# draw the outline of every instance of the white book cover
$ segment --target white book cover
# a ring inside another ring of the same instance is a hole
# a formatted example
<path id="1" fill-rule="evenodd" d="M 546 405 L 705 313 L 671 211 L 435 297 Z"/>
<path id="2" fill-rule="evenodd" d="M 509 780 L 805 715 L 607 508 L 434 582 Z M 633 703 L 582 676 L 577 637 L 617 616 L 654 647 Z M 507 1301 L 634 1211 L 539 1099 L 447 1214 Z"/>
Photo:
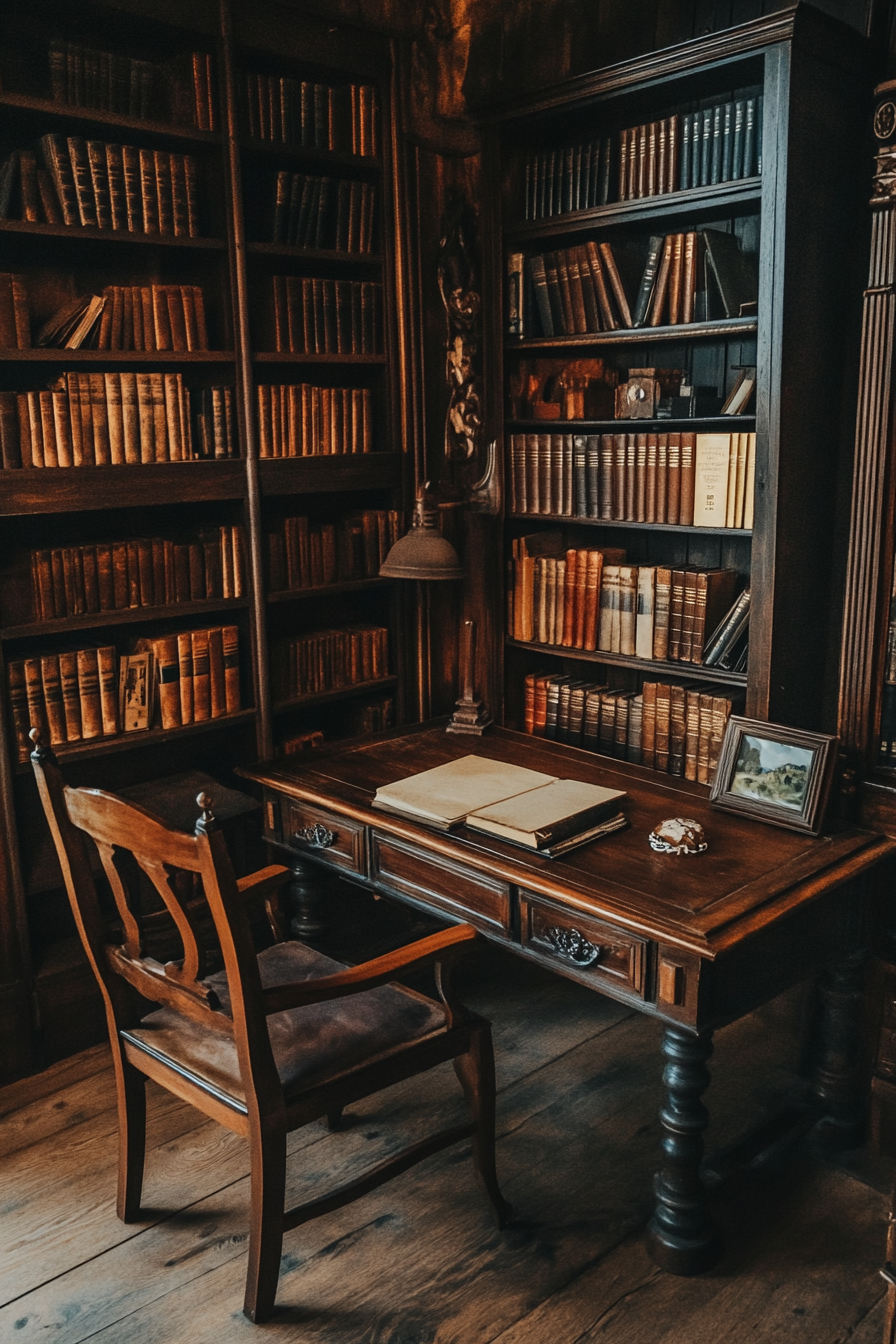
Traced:
<path id="1" fill-rule="evenodd" d="M 638 586 L 636 628 L 636 656 L 643 659 L 653 659 L 654 629 L 655 588 L 656 569 L 652 567 L 639 567 L 638 572 Z"/>
<path id="2" fill-rule="evenodd" d="M 473 755 L 469 755 L 383 786 L 377 790 L 374 802 L 445 826 L 457 824 L 471 812 L 553 782 L 557 777 L 522 767 Z"/>
<path id="3" fill-rule="evenodd" d="M 599 786 L 571 779 L 555 779 L 551 783 L 468 814 L 467 826 L 501 835 L 510 834 L 518 838 L 531 837 L 530 842 L 535 842 L 540 835 L 548 834 L 562 822 L 574 823 L 576 818 L 584 814 L 589 817 L 597 809 L 617 805 L 626 796 L 624 791 Z"/>
<path id="4" fill-rule="evenodd" d="M 695 493 L 694 526 L 724 527 L 726 518 L 731 437 L 728 433 L 697 434 L 695 457 Z"/>

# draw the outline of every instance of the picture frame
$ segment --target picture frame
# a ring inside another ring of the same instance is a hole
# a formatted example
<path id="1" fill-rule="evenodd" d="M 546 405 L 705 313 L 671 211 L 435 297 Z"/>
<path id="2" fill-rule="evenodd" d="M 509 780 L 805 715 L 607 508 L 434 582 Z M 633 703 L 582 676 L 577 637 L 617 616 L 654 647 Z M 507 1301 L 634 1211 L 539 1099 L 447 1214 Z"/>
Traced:
<path id="1" fill-rule="evenodd" d="M 729 718 L 709 801 L 715 806 L 811 836 L 820 835 L 830 794 L 838 739 L 832 736 L 734 715 Z"/>

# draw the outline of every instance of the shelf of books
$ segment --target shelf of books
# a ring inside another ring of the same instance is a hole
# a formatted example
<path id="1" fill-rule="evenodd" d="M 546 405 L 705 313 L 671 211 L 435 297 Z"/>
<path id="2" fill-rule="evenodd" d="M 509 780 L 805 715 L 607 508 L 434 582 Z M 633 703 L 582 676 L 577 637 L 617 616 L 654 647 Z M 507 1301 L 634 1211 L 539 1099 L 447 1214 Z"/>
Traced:
<path id="1" fill-rule="evenodd" d="M 4 688 L 2 786 L 11 884 L 4 898 L 19 924 L 25 997 L 55 941 L 72 933 L 28 764 L 30 726 L 39 726 L 73 781 L 118 789 L 189 767 L 230 784 L 234 765 L 389 725 L 402 710 L 396 598 L 378 566 L 403 528 L 404 461 L 393 432 L 393 328 L 388 44 L 378 39 L 340 43 L 327 29 L 296 21 L 285 40 L 272 12 L 235 1 L 231 16 L 198 6 L 182 19 L 161 19 L 99 0 L 76 7 L 42 0 L 0 20 L 0 228 L 4 241 L 0 294 L 0 575 L 0 675 Z"/>
<path id="2" fill-rule="evenodd" d="M 820 397 L 837 423 L 832 386 L 842 376 L 842 357 L 818 323 L 842 321 L 841 294 L 810 295 L 808 260 L 797 248 L 783 256 L 781 240 L 800 212 L 821 89 L 797 74 L 793 56 L 807 40 L 836 67 L 841 36 L 856 73 L 863 55 L 837 25 L 797 10 L 590 75 L 485 112 L 486 179 L 501 186 L 489 216 L 495 339 L 494 403 L 505 412 L 494 433 L 504 442 L 504 638 L 501 650 L 503 719 L 510 726 L 708 784 L 732 711 L 821 728 L 824 637 L 806 621 L 829 579 L 836 430 L 816 457 Z M 848 237 L 847 212 L 834 211 L 813 264 L 836 268 Z M 805 377 L 798 405 L 781 390 L 798 367 Z M 827 146 L 846 172 L 848 139 Z M 833 96 L 840 106 L 850 79 L 840 73 Z"/>

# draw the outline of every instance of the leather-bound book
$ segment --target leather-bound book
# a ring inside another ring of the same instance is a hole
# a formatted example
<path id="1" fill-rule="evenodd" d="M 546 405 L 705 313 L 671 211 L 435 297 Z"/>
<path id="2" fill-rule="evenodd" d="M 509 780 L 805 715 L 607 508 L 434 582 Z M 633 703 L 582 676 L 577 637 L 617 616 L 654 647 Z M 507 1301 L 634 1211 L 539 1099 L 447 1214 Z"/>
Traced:
<path id="1" fill-rule="evenodd" d="M 627 436 L 623 433 L 618 433 L 614 435 L 613 450 L 613 518 L 617 520 L 626 520 L 626 444 Z"/>
<path id="2" fill-rule="evenodd" d="M 635 647 L 634 652 L 637 657 L 650 660 L 654 658 L 654 624 L 656 567 L 642 566 L 637 569 L 637 604 L 635 630 Z"/>
<path id="3" fill-rule="evenodd" d="M 602 259 L 601 252 L 594 240 L 589 240 L 584 246 L 600 322 L 593 330 L 615 330 L 619 325 L 613 311 L 605 268 L 606 263 Z"/>
<path id="4" fill-rule="evenodd" d="M 79 649 L 76 653 L 83 739 L 89 740 L 103 736 L 103 726 L 97 653 L 97 648 Z"/>
<path id="5" fill-rule="evenodd" d="M 78 658 L 76 652 L 69 651 L 59 654 L 59 673 L 65 728 L 65 740 L 71 742 L 80 741 L 82 736 L 81 704 L 78 671 Z"/>
<path id="6" fill-rule="evenodd" d="M 210 714 L 213 719 L 221 717 L 227 713 L 225 686 L 223 640 L 223 632 L 220 627 L 207 630 L 209 666 Z"/>
<path id="7" fill-rule="evenodd" d="M 600 450 L 601 440 L 599 435 L 587 435 L 586 440 L 586 516 L 590 518 L 598 518 L 600 514 Z"/>
<path id="8" fill-rule="evenodd" d="M 683 319 L 683 257 L 685 234 L 677 233 L 672 236 L 671 262 L 668 285 L 668 321 L 670 325 L 678 325 Z"/>
<path id="9" fill-rule="evenodd" d="M 669 657 L 669 629 L 671 598 L 672 570 L 659 565 L 656 569 L 654 623 L 654 659 L 666 661 Z"/>
<path id="10" fill-rule="evenodd" d="M 159 211 L 158 190 L 155 169 L 155 160 L 153 151 L 141 148 L 138 152 L 139 162 L 139 176 L 142 217 L 142 227 L 139 231 L 148 234 L 159 234 Z"/>
<path id="11" fill-rule="evenodd" d="M 649 432 L 646 437 L 645 494 L 645 522 L 658 522 L 657 509 L 657 471 L 658 437 L 655 432 Z"/>
<path id="12" fill-rule="evenodd" d="M 584 308 L 585 322 L 584 331 L 589 332 L 599 332 L 602 328 L 598 296 L 592 273 L 586 246 L 578 246 L 569 250 L 575 257 L 578 281 L 581 291 Z"/>
<path id="13" fill-rule="evenodd" d="M 556 253 L 556 269 L 563 314 L 563 330 L 565 335 L 574 335 L 577 329 L 571 290 L 566 251 L 561 250 Z"/>
<path id="14" fill-rule="evenodd" d="M 539 254 L 528 259 L 527 269 L 532 289 L 542 336 L 550 337 L 556 334 L 548 291 L 548 285 L 544 257 Z"/>
<path id="15" fill-rule="evenodd" d="M 622 692 L 615 697 L 614 710 L 614 731 L 613 754 L 616 759 L 627 759 L 628 749 L 629 713 L 633 692 Z"/>
<path id="16" fill-rule="evenodd" d="M 29 658 L 24 660 L 24 676 L 29 727 L 38 727 L 46 734 L 49 730 L 43 692 L 42 670 L 40 658 Z"/>
<path id="17" fill-rule="evenodd" d="M 625 129 L 620 131 L 619 146 L 619 171 L 618 197 L 621 202 L 629 199 L 628 190 L 628 153 L 629 137 L 633 134 L 633 130 Z"/>
<path id="18" fill-rule="evenodd" d="M 80 225 L 87 227 L 98 227 L 96 203 L 90 169 L 90 162 L 86 141 L 80 137 L 68 137 L 67 144 Z"/>
<path id="19" fill-rule="evenodd" d="M 80 224 L 80 215 L 72 165 L 65 138 L 57 134 L 45 134 L 39 141 L 44 160 L 58 198 L 64 224 L 68 226 L 74 226 Z"/>
<path id="20" fill-rule="evenodd" d="M 115 736 L 119 731 L 119 709 L 118 660 L 115 646 L 105 646 L 96 650 L 101 722 L 104 736 Z"/>
<path id="21" fill-rule="evenodd" d="M 644 173 L 644 189 L 642 195 L 652 197 L 657 194 L 658 182 L 660 147 L 659 122 L 649 122 L 644 129 L 646 142 L 646 163 Z"/>
<path id="22" fill-rule="evenodd" d="M 628 432 L 625 436 L 624 500 L 623 511 L 623 518 L 627 521 L 634 521 L 636 517 L 637 479 L 637 435 Z"/>
<path id="23" fill-rule="evenodd" d="M 651 305 L 666 241 L 664 235 L 652 235 L 649 241 L 646 261 L 631 321 L 625 325 L 639 327 L 645 325 Z"/>
<path id="24" fill-rule="evenodd" d="M 143 209 L 142 200 L 140 152 L 133 146 L 125 145 L 121 147 L 127 231 L 132 232 L 143 232 Z"/>
<path id="25" fill-rule="evenodd" d="M 670 701 L 670 734 L 669 757 L 669 773 L 683 778 L 685 767 L 686 739 L 686 690 L 681 685 L 673 684 L 669 687 Z"/>
<path id="26" fill-rule="evenodd" d="M 690 660 L 695 663 L 702 663 L 706 638 L 714 632 L 734 601 L 734 593 L 737 582 L 737 571 L 729 568 L 701 572 L 695 575 L 694 613 L 690 649 Z"/>
<path id="27" fill-rule="evenodd" d="M 95 207 L 97 226 L 103 229 L 112 229 L 112 218 L 110 198 L 110 187 L 107 162 L 107 148 L 105 142 L 89 139 L 86 143 L 86 149 Z"/>
<path id="28" fill-rule="evenodd" d="M 585 614 L 583 634 L 583 648 L 588 651 L 594 651 L 598 646 L 597 639 L 602 600 L 604 557 L 600 550 L 593 549 L 586 552 L 585 578 Z M 581 564 L 581 552 L 577 563 Z"/>
<path id="29" fill-rule="evenodd" d="M 628 300 L 613 252 L 612 245 L 608 242 L 604 242 L 599 245 L 600 255 L 618 310 L 622 327 L 629 328 L 639 324 L 633 320 Z"/>
<path id="30" fill-rule="evenodd" d="M 677 189 L 680 175 L 680 153 L 682 120 L 677 113 L 666 120 L 666 157 L 664 185 L 661 189 L 665 192 L 671 192 Z"/>
<path id="31" fill-rule="evenodd" d="M 181 156 L 171 156 L 180 158 L 183 164 L 186 192 L 188 236 L 195 237 L 200 236 L 200 217 L 198 187 L 198 172 L 196 160 L 193 155 L 183 155 Z"/>
<path id="32" fill-rule="evenodd" d="M 680 517 L 681 489 L 681 434 L 677 432 L 668 433 L 666 521 L 671 524 L 678 524 L 682 521 Z"/>
<path id="33" fill-rule="evenodd" d="M 534 722 L 533 731 L 534 735 L 541 737 L 545 736 L 547 714 L 547 696 L 549 675 L 543 674 L 536 677 L 534 693 Z"/>
<path id="34" fill-rule="evenodd" d="M 193 694 L 194 722 L 202 722 L 211 718 L 211 699 L 208 630 L 195 630 L 191 632 L 193 664 Z"/>
<path id="35" fill-rule="evenodd" d="M 603 434 L 600 438 L 600 491 L 599 518 L 604 521 L 610 521 L 615 517 L 614 504 L 614 469 L 615 437 L 611 434 Z"/>
<path id="36" fill-rule="evenodd" d="M 619 615 L 619 652 L 625 655 L 636 656 L 636 624 L 638 601 L 638 567 L 629 565 L 620 565 L 618 569 Z"/>
<path id="37" fill-rule="evenodd" d="M 153 372 L 149 375 L 152 405 L 154 462 L 164 462 L 170 460 L 167 427 L 167 414 L 165 398 L 165 376 L 160 372 Z"/>
<path id="38" fill-rule="evenodd" d="M 681 661 L 692 661 L 692 647 L 694 623 L 697 598 L 697 572 L 689 569 L 684 575 L 684 586 L 683 591 L 680 634 L 677 657 Z M 673 585 L 673 621 L 676 592 Z"/>
<path id="39" fill-rule="evenodd" d="M 117 231 L 127 230 L 128 222 L 123 160 L 123 146 L 107 143 L 104 147 L 109 206 L 109 227 Z"/>
<path id="40" fill-rule="evenodd" d="M 582 744 L 586 749 L 594 751 L 599 750 L 601 702 L 602 693 L 607 690 L 606 686 L 601 686 L 586 691 L 584 708 Z"/>
<path id="41" fill-rule="evenodd" d="M 49 726 L 50 740 L 52 746 L 67 742 L 67 736 L 60 677 L 59 658 L 55 655 L 45 655 L 40 658 L 41 675 L 44 703 Z"/>
<path id="42" fill-rule="evenodd" d="M 646 323 L 649 327 L 663 325 L 663 319 L 668 309 L 669 289 L 676 235 L 667 235 L 664 240 L 661 256 L 652 293 Z"/>
<path id="43" fill-rule="evenodd" d="M 37 396 L 40 420 L 40 430 L 43 447 L 44 467 L 59 467 L 55 428 L 54 406 L 51 393 L 47 391 L 41 391 Z"/>
<path id="44" fill-rule="evenodd" d="M 668 523 L 669 451 L 669 436 L 666 432 L 657 436 L 657 465 L 656 488 L 656 523 Z"/>
<path id="45" fill-rule="evenodd" d="M 23 466 L 21 450 L 21 431 L 19 423 L 17 394 L 13 392 L 0 392 L 0 460 L 3 469 L 17 469 Z"/>
<path id="46" fill-rule="evenodd" d="M 523 731 L 532 736 L 535 731 L 535 685 L 539 674 L 531 673 L 524 676 Z"/>
<path id="47" fill-rule="evenodd" d="M 608 652 L 619 652 L 619 565 L 605 563 L 602 567 L 601 583 L 599 594 L 599 614 L 597 634 L 597 649 Z"/>
<path id="48" fill-rule="evenodd" d="M 589 598 L 588 587 L 589 551 L 582 549 L 577 551 L 574 568 L 575 576 L 573 642 L 573 647 L 580 648 L 585 648 L 585 633 Z"/>
<path id="49" fill-rule="evenodd" d="M 697 761 L 697 782 L 707 785 L 710 781 L 710 757 L 713 721 L 713 705 L 714 697 L 712 693 L 701 691 L 699 698 L 699 719 Z"/>
<path id="50" fill-rule="evenodd" d="M 138 460 L 145 465 L 155 461 L 155 437 L 151 377 L 150 373 L 140 373 L 134 374 L 136 390 L 140 453 Z"/>
<path id="51" fill-rule="evenodd" d="M 693 323 L 694 319 L 697 277 L 698 236 L 696 232 L 690 231 L 684 235 L 682 265 L 681 298 L 681 322 L 685 324 Z"/>
<path id="52" fill-rule="evenodd" d="M 656 733 L 656 708 L 657 684 L 652 682 L 643 682 L 642 687 L 641 762 L 645 766 L 655 769 Z"/>
<path id="53" fill-rule="evenodd" d="M 671 689 L 669 683 L 657 683 L 656 693 L 655 730 L 655 768 L 660 771 L 668 773 L 670 762 L 671 706 Z"/>
<path id="54" fill-rule="evenodd" d="M 179 722 L 184 725 L 194 722 L 194 706 L 193 695 L 194 691 L 193 668 L 193 636 L 189 631 L 176 635 L 176 644 L 178 675 L 177 683 L 179 695 Z"/>
<path id="55" fill-rule="evenodd" d="M 573 323 L 573 331 L 578 334 L 585 334 L 590 330 L 585 303 L 585 298 L 580 267 L 579 248 L 571 247 L 563 253 L 567 275 Z"/>
<path id="56" fill-rule="evenodd" d="M 647 451 L 648 435 L 642 432 L 635 436 L 634 510 L 633 517 L 635 521 L 643 522 L 647 520 Z"/>

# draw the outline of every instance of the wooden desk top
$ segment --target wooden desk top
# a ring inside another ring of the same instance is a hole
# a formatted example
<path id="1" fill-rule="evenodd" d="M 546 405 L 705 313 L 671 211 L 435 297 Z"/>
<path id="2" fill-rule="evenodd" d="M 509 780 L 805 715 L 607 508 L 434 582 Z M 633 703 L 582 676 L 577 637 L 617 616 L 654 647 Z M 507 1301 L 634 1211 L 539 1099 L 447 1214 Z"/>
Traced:
<path id="1" fill-rule="evenodd" d="M 854 827 L 817 840 L 711 808 L 704 788 L 679 779 L 660 780 L 654 772 L 560 744 L 494 727 L 482 737 L 448 735 L 442 727 L 414 727 L 380 737 L 331 748 L 313 755 L 263 763 L 237 772 L 274 790 L 301 799 L 505 881 L 711 959 L 780 918 L 896 852 L 896 841 Z M 463 828 L 447 834 L 371 807 L 376 788 L 470 753 L 626 790 L 629 827 L 555 861 Z M 690 816 L 705 827 L 709 850 L 700 856 L 674 856 L 653 852 L 647 835 L 660 821 L 673 816 Z"/>

